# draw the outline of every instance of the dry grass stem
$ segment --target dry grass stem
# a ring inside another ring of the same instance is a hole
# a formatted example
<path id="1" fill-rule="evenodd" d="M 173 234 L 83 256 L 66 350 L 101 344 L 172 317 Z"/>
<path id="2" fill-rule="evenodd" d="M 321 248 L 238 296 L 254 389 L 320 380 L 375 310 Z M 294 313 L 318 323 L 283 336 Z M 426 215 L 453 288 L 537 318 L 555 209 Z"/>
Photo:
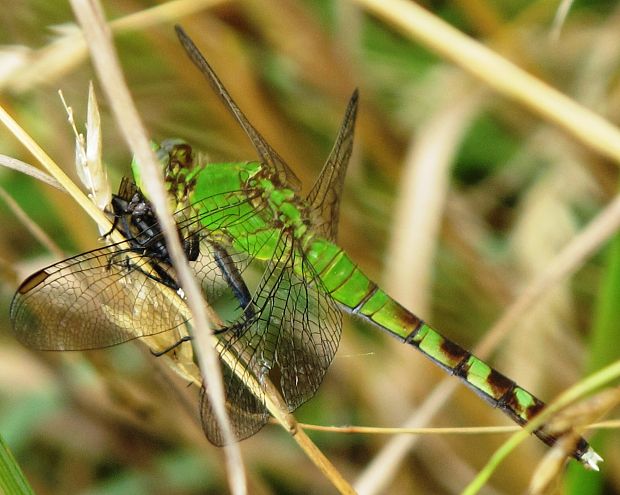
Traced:
<path id="1" fill-rule="evenodd" d="M 361 4 L 404 31 L 407 36 L 420 40 L 437 52 L 473 73 L 504 94 L 513 97 L 550 120 L 560 125 L 592 148 L 620 163 L 620 133 L 603 119 L 580 106 L 563 95 L 523 72 L 505 60 L 412 3 L 399 0 L 382 2 L 359 0 Z M 577 269 L 590 256 L 620 227 L 620 198 L 617 198 L 556 256 L 546 269 L 528 285 L 521 295 L 506 311 L 476 349 L 475 353 L 484 359 L 499 343 L 514 326 L 524 312 L 534 307 L 544 293 Z M 379 492 L 396 472 L 395 466 L 415 442 L 414 439 L 394 438 L 369 465 L 355 486 L 362 493 L 369 494 Z M 458 385 L 443 382 L 428 398 L 407 423 L 414 421 L 417 426 L 427 424 L 418 422 L 421 418 L 430 419 Z M 592 128 L 585 130 L 584 121 L 593 124 Z"/>
<path id="2" fill-rule="evenodd" d="M 589 376 L 565 391 L 554 401 L 548 404 L 546 408 L 500 447 L 463 492 L 464 495 L 473 495 L 477 493 L 499 465 L 510 453 L 534 431 L 550 420 L 558 412 L 601 387 L 620 377 L 620 360 Z M 618 400 L 617 390 L 612 392 L 614 401 Z M 604 399 L 606 407 L 608 399 Z M 610 395 L 608 390 L 605 395 Z M 593 469 L 598 470 L 598 466 Z"/>
<path id="3" fill-rule="evenodd" d="M 506 59 L 467 36 L 413 2 L 402 0 L 357 0 L 358 3 L 404 33 L 407 37 L 421 42 L 428 48 L 456 64 L 483 81 L 504 96 L 511 98 L 560 127 L 590 148 L 609 158 L 620 165 L 620 133 L 617 128 L 599 115 L 584 107 L 540 80 L 527 73 Z"/>
<path id="4" fill-rule="evenodd" d="M 0 154 L 0 165 L 28 175 L 61 191 L 65 191 L 59 182 L 53 177 L 41 171 L 32 165 L 8 156 Z"/>
<path id="5" fill-rule="evenodd" d="M 519 320 L 524 313 L 532 309 L 550 289 L 580 268 L 587 259 L 598 251 L 620 227 L 620 196 L 618 196 L 607 206 L 569 243 L 550 261 L 545 270 L 538 275 L 528 285 L 494 325 L 475 349 L 476 353 L 484 358 L 494 350 Z"/>
<path id="6" fill-rule="evenodd" d="M 49 84 L 72 70 L 85 59 L 88 53 L 84 38 L 79 30 L 65 26 L 60 37 L 43 47 L 32 51 L 22 56 L 22 62 L 15 65 L 14 69 L 9 73 L 4 75 L 0 81 L 0 89 L 5 87 L 18 92 L 25 92 L 41 84 Z M 113 20 L 108 24 L 113 33 L 123 33 L 136 31 L 164 23 L 168 23 L 205 9 L 215 7 L 226 3 L 231 0 L 174 0 Z"/>
<path id="7" fill-rule="evenodd" d="M 172 217 L 168 209 L 168 203 L 159 165 L 150 145 L 146 132 L 127 88 L 111 42 L 111 35 L 103 17 L 102 9 L 98 2 L 85 0 L 72 0 L 71 5 L 81 26 L 91 53 L 94 65 L 117 122 L 127 143 L 141 167 L 141 171 L 146 191 L 154 206 L 174 265 L 187 299 L 187 304 L 191 312 L 196 346 L 204 380 L 226 443 L 230 446 L 225 448 L 231 491 L 236 494 L 247 493 L 244 469 L 239 448 L 234 442 L 234 438 L 225 409 L 224 389 L 217 355 L 210 341 L 211 331 L 209 327 L 204 302 L 197 285 L 185 260 L 185 256 L 179 240 Z"/>
<path id="8" fill-rule="evenodd" d="M 4 188 L 0 187 L 0 196 L 8 206 L 12 213 L 26 228 L 45 248 L 57 257 L 62 257 L 64 253 L 62 251 L 46 233 L 36 224 L 10 195 L 6 192 Z"/>
<path id="9" fill-rule="evenodd" d="M 206 9 L 217 7 L 231 2 L 231 0 L 173 0 L 161 4 L 109 22 L 109 26 L 112 32 L 117 33 L 142 30 L 161 24 L 166 24 Z"/>
<path id="10" fill-rule="evenodd" d="M 332 483 L 339 493 L 351 495 L 356 493 L 355 489 L 344 478 L 329 460 L 304 432 L 302 428 L 298 428 L 294 436 L 295 440 L 318 468 Z"/>
<path id="11" fill-rule="evenodd" d="M 560 4 L 557 9 L 555 17 L 554 17 L 550 35 L 553 40 L 557 42 L 560 38 L 562 29 L 565 23 L 570 10 L 574 3 L 574 0 L 562 0 Z"/>
<path id="12" fill-rule="evenodd" d="M 87 40 L 93 54 L 93 59 L 117 119 L 140 165 L 144 167 L 150 159 L 152 165 L 145 170 L 143 177 L 147 191 L 158 213 L 167 209 L 167 201 L 159 169 L 154 156 L 123 81 L 118 64 L 114 57 L 104 25 L 94 5 L 87 7 L 75 0 L 72 4 L 77 16 L 84 28 Z M 195 329 L 193 333 L 195 340 L 204 381 L 215 412 L 220 422 L 227 447 L 225 449 L 229 456 L 228 469 L 233 492 L 242 494 L 246 490 L 238 444 L 233 441 L 232 431 L 227 423 L 219 360 L 209 337 L 211 333 L 206 326 L 207 317 L 200 293 L 184 260 L 184 254 L 177 238 L 172 219 L 169 214 L 160 219 L 175 265 L 186 294 Z M 324 456 L 316 457 L 317 447 L 309 447 L 307 442 L 303 442 L 305 450 L 315 455 L 313 459 L 322 471 L 331 473 L 330 479 L 341 479 L 331 464 L 326 468 Z M 285 405 L 264 391 L 268 397 L 267 405 L 276 418 L 285 418 L 289 416 Z M 236 356 L 222 355 L 222 358 L 235 360 Z M 254 384 L 257 388 L 255 395 L 261 394 L 260 385 Z M 230 365 L 230 369 L 237 370 L 241 367 Z M 220 383 L 213 382 L 220 375 Z M 284 423 L 285 428 L 289 428 L 288 423 Z"/>
<path id="13" fill-rule="evenodd" d="M 411 427 L 397 427 L 393 428 L 387 427 L 353 426 L 327 426 L 303 423 L 297 425 L 305 430 L 331 432 L 335 433 L 350 434 L 394 435 L 397 434 L 420 435 L 492 435 L 509 433 L 513 433 L 521 430 L 521 426 L 492 426 L 470 427 L 423 427 L 419 428 Z M 608 420 L 584 425 L 583 428 L 589 430 L 612 429 L 620 429 L 620 420 Z"/>
<path id="14" fill-rule="evenodd" d="M 526 288 L 489 331 L 473 352 L 483 360 L 495 349 L 520 320 L 523 314 L 535 307 L 545 293 L 580 267 L 588 257 L 595 253 L 620 227 L 620 196 L 618 196 L 568 244 Z M 355 485 L 359 493 L 369 494 L 378 492 L 396 472 L 403 458 L 416 442 L 415 438 L 397 437 L 389 442 L 368 466 Z M 411 424 L 421 427 L 429 422 L 460 384 L 455 380 L 446 379 L 438 386 L 407 421 L 404 426 Z"/>
<path id="15" fill-rule="evenodd" d="M 354 484 L 354 488 L 361 495 L 368 495 L 384 492 L 389 482 L 395 477 L 399 470 L 404 458 L 417 443 L 420 437 L 407 435 L 397 435 L 386 444 L 374 457 L 360 474 Z M 433 391 L 427 396 L 423 403 L 416 407 L 415 411 L 403 424 L 403 428 L 416 427 L 422 427 L 430 422 L 443 406 L 452 393 L 461 385 L 456 379 L 445 379 L 437 385 L 433 387 Z"/>
<path id="16" fill-rule="evenodd" d="M 256 158 L 248 138 L 181 52 L 170 24 L 184 23 L 246 115 L 289 164 L 307 191 L 315 180 L 352 88 L 361 88 L 353 158 L 343 190 L 338 245 L 385 292 L 482 359 L 493 353 L 490 365 L 542 400 L 557 397 L 584 374 L 616 359 L 617 277 L 620 267 L 620 196 L 618 192 L 620 132 L 592 110 L 613 122 L 620 122 L 620 83 L 616 76 L 620 47 L 620 7 L 533 0 L 508 9 L 499 2 L 456 0 L 447 6 L 406 0 L 358 0 L 354 2 L 179 0 L 125 4 L 99 1 L 114 20 L 105 21 L 93 0 L 71 0 L 91 17 L 78 26 L 68 4 L 25 1 L 6 12 L 0 58 L 1 119 L 35 156 L 36 161 L 5 131 L 4 153 L 24 161 L 0 155 L 0 164 L 65 190 L 108 232 L 110 213 L 91 203 L 99 189 L 88 161 L 101 162 L 100 135 L 112 186 L 129 171 L 126 138 L 144 172 L 144 193 L 161 214 L 162 191 L 142 124 L 155 141 L 178 137 L 190 143 L 201 164 L 239 162 Z M 616 489 L 620 419 L 595 423 L 605 416 L 599 389 L 582 388 L 570 404 L 545 422 L 545 431 L 566 435 L 551 449 L 531 437 L 506 459 L 516 427 L 455 378 L 446 376 L 410 346 L 401 346 L 364 321 L 345 317 L 340 348 L 314 398 L 298 409 L 308 425 L 297 422 L 280 392 L 280 368 L 246 378 L 246 397 L 265 399 L 271 426 L 238 445 L 244 459 L 209 445 L 203 431 L 216 427 L 213 406 L 236 413 L 232 396 L 198 405 L 203 384 L 215 377 L 205 359 L 227 371 L 246 368 L 250 358 L 232 342 L 220 356 L 221 338 L 198 326 L 226 327 L 244 311 L 224 270 L 201 249 L 196 276 L 203 290 L 191 294 L 185 279 L 174 276 L 192 308 L 171 288 L 159 287 L 164 305 L 174 305 L 180 329 L 142 337 L 153 325 L 139 314 L 125 328 L 136 343 L 94 352 L 29 352 L 12 339 L 2 348 L 0 386 L 7 413 L 30 419 L 15 432 L 17 460 L 33 484 L 53 494 L 103 490 L 120 479 L 147 491 L 155 485 L 166 493 L 263 491 L 355 493 L 343 475 L 354 480 L 359 493 L 460 493 L 503 442 L 507 443 L 475 482 L 487 493 L 545 492 L 562 483 L 569 491 L 583 484 L 581 465 L 564 455 L 581 430 L 596 431 L 595 445 L 605 459 L 597 481 Z M 4 236 L 0 236 L 0 271 L 5 277 L 5 306 L 43 244 L 59 258 L 65 257 L 23 213 L 16 202 L 62 246 L 78 254 L 103 245 L 73 199 L 1 168 L 0 201 Z M 74 140 L 55 92 L 61 87 L 75 111 L 80 172 L 87 184 L 69 181 L 43 149 L 73 178 Z M 105 91 L 101 122 L 88 113 L 83 95 L 95 64 Z M 235 244 L 233 263 L 254 299 L 263 288 L 258 269 Z M 153 360 L 151 352 L 168 349 L 189 333 L 196 338 Z M 614 394 L 611 369 L 597 384 Z M 126 320 L 121 310 L 102 313 L 109 321 Z M 88 438 L 88 460 L 74 445 Z M 51 450 L 62 453 L 51 467 L 44 463 Z M 127 242 L 116 229 L 106 242 Z M 140 113 L 135 113 L 123 80 L 124 76 Z M 50 406 L 44 401 L 61 390 L 63 397 Z M 109 290 L 125 290 L 103 276 Z M 295 323 L 304 314 L 295 299 Z M 175 227 L 175 267 L 180 258 Z M 121 75 L 113 55 L 116 50 L 123 66 Z M 89 36 L 90 56 L 82 30 Z"/>
<path id="17" fill-rule="evenodd" d="M 587 428 L 593 427 L 586 424 L 593 420 L 603 416 L 615 408 L 620 401 L 620 387 L 606 389 L 580 402 L 567 407 L 554 416 L 544 427 L 553 434 L 562 435 L 557 443 L 546 454 L 530 480 L 530 491 L 532 495 L 537 494 L 548 493 L 548 487 L 559 482 L 566 459 L 566 453 L 572 450 L 580 434 Z"/>
<path id="18" fill-rule="evenodd" d="M 83 210 L 84 209 L 91 217 L 100 227 L 110 230 L 111 224 L 109 220 L 70 179 L 62 170 L 36 142 L 8 113 L 4 108 L 0 106 L 0 120 L 8 129 L 48 171 L 60 185 L 63 189 L 67 191 Z M 114 241 L 119 242 L 123 240 L 118 232 L 112 232 L 111 235 Z"/>

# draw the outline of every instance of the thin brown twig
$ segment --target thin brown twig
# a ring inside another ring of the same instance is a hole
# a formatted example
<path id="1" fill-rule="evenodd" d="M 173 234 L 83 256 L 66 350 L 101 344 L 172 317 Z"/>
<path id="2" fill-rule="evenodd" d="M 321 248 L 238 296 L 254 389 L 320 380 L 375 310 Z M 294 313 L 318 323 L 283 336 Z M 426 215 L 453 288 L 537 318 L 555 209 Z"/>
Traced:
<path id="1" fill-rule="evenodd" d="M 305 430 L 329 432 L 347 434 L 367 434 L 390 435 L 400 434 L 415 435 L 470 435 L 513 433 L 523 429 L 519 426 L 494 426 L 472 427 L 432 427 L 408 428 L 397 427 L 393 428 L 385 427 L 356 426 L 352 425 L 348 426 L 334 426 L 318 425 L 303 423 L 297 425 Z M 605 429 L 620 429 L 620 419 L 597 422 L 584 426 L 584 429 L 596 430 Z"/>

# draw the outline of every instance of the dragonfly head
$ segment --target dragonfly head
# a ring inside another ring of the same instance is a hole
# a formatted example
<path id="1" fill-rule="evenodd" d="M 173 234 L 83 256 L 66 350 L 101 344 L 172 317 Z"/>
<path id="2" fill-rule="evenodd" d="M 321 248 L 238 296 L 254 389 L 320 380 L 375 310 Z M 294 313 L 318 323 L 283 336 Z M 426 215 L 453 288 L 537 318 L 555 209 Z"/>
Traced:
<path id="1" fill-rule="evenodd" d="M 195 186 L 195 177 L 203 168 L 202 160 L 198 159 L 191 146 L 184 140 L 177 138 L 163 140 L 160 144 L 152 142 L 151 145 L 162 167 L 167 191 L 171 199 L 171 206 L 174 212 L 186 206 L 188 195 Z M 140 190 L 144 190 L 138 165 L 135 157 L 131 165 L 135 183 Z"/>

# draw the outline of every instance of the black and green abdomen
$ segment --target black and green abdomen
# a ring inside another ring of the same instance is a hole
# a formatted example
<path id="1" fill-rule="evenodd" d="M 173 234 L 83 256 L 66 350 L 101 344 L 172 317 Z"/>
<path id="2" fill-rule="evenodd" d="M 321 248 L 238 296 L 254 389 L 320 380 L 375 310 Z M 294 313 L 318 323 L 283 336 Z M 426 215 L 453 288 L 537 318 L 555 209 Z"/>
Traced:
<path id="1" fill-rule="evenodd" d="M 318 275 L 326 291 L 339 303 L 352 313 L 362 317 L 401 341 L 415 347 L 449 373 L 458 377 L 470 388 L 492 405 L 502 410 L 519 425 L 525 425 L 545 407 L 543 402 L 508 378 L 457 344 L 444 337 L 389 296 L 365 275 L 340 247 L 324 239 L 317 239 L 308 243 L 306 257 Z M 571 455 L 587 464 L 591 450 L 587 442 L 581 438 Z M 534 433 L 548 445 L 553 445 L 558 438 L 546 432 L 543 427 Z"/>

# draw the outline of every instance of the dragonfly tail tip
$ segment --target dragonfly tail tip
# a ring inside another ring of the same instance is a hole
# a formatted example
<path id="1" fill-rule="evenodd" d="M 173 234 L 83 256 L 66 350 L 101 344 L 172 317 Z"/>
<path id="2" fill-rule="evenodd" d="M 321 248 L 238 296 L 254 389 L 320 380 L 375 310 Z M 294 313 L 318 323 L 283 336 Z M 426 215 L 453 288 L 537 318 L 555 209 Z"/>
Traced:
<path id="1" fill-rule="evenodd" d="M 582 463 L 587 469 L 595 471 L 599 471 L 598 463 L 604 461 L 602 457 L 590 446 L 587 451 L 582 455 L 581 459 L 580 459 Z"/>

